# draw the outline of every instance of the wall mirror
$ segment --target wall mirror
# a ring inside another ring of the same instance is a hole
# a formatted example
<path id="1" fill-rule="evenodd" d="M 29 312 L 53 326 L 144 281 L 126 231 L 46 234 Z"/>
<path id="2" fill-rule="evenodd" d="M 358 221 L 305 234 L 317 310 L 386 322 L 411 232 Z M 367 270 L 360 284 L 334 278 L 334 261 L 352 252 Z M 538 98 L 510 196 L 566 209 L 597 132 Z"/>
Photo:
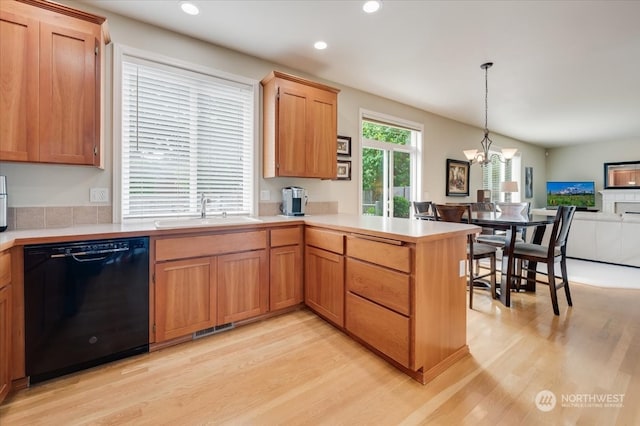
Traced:
<path id="1" fill-rule="evenodd" d="M 627 189 L 631 188 L 636 189 L 640 189 L 640 159 L 639 161 L 619 162 L 604 163 L 604 189 Z"/>

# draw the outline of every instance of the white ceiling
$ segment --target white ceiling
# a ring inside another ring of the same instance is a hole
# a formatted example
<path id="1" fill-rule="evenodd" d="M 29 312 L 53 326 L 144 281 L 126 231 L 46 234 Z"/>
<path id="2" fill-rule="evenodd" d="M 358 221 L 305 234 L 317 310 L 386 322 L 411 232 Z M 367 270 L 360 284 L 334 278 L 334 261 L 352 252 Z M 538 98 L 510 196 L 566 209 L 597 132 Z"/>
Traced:
<path id="1" fill-rule="evenodd" d="M 479 65 L 490 60 L 496 64 L 489 71 L 489 130 L 546 147 L 574 144 L 628 140 L 640 142 L 640 1 L 417 1 L 385 0 L 377 13 L 369 15 L 361 11 L 362 1 L 216 1 L 194 0 L 202 12 L 196 17 L 180 12 L 179 1 L 127 0 L 82 0 L 92 5 L 303 71 L 321 78 L 382 96 L 478 127 L 484 127 L 484 74 Z M 329 46 L 324 52 L 313 49 L 312 44 L 322 38 Z"/>

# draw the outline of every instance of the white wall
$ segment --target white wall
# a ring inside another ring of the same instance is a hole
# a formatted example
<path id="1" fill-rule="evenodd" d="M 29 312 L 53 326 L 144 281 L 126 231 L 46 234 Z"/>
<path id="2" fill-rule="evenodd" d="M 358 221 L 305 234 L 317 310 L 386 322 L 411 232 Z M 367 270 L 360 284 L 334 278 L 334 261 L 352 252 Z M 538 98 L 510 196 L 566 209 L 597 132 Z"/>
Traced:
<path id="1" fill-rule="evenodd" d="M 602 144 L 597 143 L 591 144 L 570 146 L 548 149 L 546 158 L 547 168 L 547 181 L 569 181 L 578 180 L 595 181 L 596 191 L 601 191 L 604 186 L 604 163 L 613 162 L 640 160 L 640 141 L 621 141 Z M 602 206 L 602 195 L 597 192 L 596 203 L 599 210 Z"/>
<path id="2" fill-rule="evenodd" d="M 464 160 L 463 149 L 478 148 L 483 135 L 482 130 L 389 100 L 328 81 L 250 56 L 168 31 L 72 1 L 62 1 L 72 6 L 106 16 L 113 42 L 153 52 L 261 81 L 271 70 L 276 69 L 320 81 L 342 90 L 338 97 L 338 134 L 352 137 L 352 181 L 322 181 L 311 179 L 280 178 L 259 180 L 259 190 L 270 189 L 272 201 L 280 201 L 280 190 L 283 186 L 298 185 L 307 188 L 311 201 L 338 201 L 340 212 L 358 213 L 358 179 L 360 168 L 359 112 L 361 108 L 386 114 L 424 124 L 424 155 L 422 192 L 429 192 L 431 200 L 442 202 L 475 201 L 475 191 L 481 187 L 482 178 L 480 166 L 472 166 L 470 189 L 470 197 L 445 197 L 446 158 Z M 112 187 L 111 110 L 111 63 L 108 57 L 106 77 L 105 146 L 105 170 L 88 167 L 0 163 L 0 174 L 7 175 L 10 194 L 9 207 L 48 206 L 76 206 L 89 204 L 89 188 L 94 187 Z M 534 206 L 543 206 L 545 198 L 545 164 L 544 149 L 492 133 L 495 147 L 517 147 L 522 155 L 522 166 L 532 166 L 534 170 Z"/>

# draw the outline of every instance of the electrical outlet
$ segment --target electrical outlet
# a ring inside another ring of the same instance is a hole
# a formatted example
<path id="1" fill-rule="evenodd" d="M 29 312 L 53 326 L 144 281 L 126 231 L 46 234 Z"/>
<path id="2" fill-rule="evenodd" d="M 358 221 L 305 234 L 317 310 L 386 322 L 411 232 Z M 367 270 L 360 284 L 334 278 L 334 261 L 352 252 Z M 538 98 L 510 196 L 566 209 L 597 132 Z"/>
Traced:
<path id="1" fill-rule="evenodd" d="M 270 199 L 270 191 L 268 190 L 260 190 L 260 201 L 269 201 Z"/>
<path id="2" fill-rule="evenodd" d="M 466 261 L 464 260 L 460 260 L 459 265 L 459 276 L 462 277 L 466 276 Z"/>
<path id="3" fill-rule="evenodd" d="M 90 191 L 90 202 L 99 203 L 104 203 L 109 201 L 109 192 L 108 188 L 91 188 Z"/>

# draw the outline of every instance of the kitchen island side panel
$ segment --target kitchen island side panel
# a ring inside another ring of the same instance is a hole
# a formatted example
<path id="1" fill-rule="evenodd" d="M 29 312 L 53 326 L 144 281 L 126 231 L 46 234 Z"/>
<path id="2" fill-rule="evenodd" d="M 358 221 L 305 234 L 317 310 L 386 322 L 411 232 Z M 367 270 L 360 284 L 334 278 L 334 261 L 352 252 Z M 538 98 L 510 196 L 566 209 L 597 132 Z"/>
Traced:
<path id="1" fill-rule="evenodd" d="M 413 311 L 415 315 L 415 370 L 421 369 L 426 376 L 435 375 L 444 370 L 448 365 L 468 352 L 466 340 L 466 313 L 467 307 L 466 274 L 460 274 L 461 262 L 464 267 L 466 260 L 466 236 L 457 235 L 452 237 L 420 242 L 416 243 L 415 286 L 415 294 Z"/>

